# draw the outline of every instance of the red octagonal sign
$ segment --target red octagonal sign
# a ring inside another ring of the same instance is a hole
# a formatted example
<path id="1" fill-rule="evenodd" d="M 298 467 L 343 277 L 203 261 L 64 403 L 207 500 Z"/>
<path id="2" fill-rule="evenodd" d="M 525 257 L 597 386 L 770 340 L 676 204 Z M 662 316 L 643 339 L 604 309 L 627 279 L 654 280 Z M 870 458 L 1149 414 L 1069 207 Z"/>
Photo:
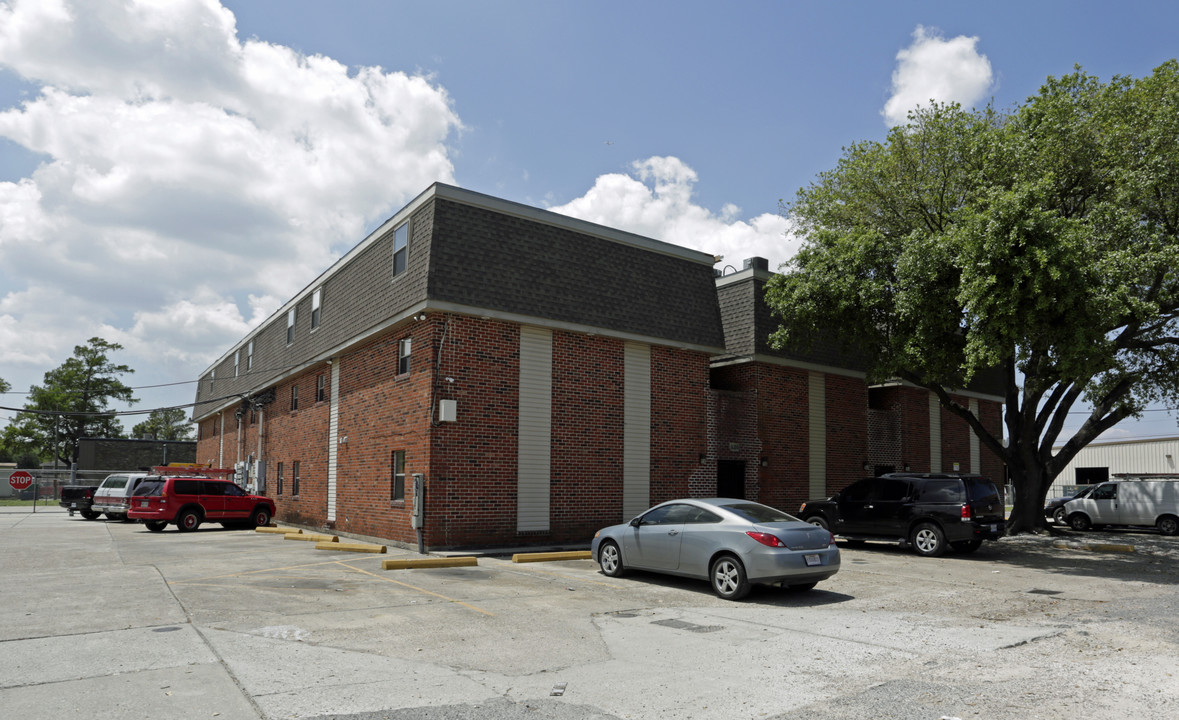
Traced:
<path id="1" fill-rule="evenodd" d="M 28 488 L 33 482 L 33 477 L 27 471 L 19 470 L 12 473 L 9 479 L 9 483 L 14 489 L 19 491 Z"/>

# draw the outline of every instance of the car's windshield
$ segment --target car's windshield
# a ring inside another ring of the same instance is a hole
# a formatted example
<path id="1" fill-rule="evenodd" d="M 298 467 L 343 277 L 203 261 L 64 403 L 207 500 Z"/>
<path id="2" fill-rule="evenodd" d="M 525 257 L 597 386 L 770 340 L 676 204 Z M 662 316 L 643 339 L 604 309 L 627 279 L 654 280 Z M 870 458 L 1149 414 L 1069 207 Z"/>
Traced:
<path id="1" fill-rule="evenodd" d="M 758 523 L 799 521 L 799 519 L 774 508 L 756 503 L 733 503 L 720 506 L 747 520 Z"/>

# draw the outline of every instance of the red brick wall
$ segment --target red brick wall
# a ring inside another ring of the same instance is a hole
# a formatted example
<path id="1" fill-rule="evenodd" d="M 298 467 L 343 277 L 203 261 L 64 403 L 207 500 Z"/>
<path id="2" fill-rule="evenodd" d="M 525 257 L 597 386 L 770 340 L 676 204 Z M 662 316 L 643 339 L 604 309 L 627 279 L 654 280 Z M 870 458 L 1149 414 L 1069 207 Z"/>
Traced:
<path id="1" fill-rule="evenodd" d="M 709 357 L 701 352 L 656 346 L 651 346 L 651 504 L 691 496 L 695 478 L 700 469 L 699 454 L 708 452 Z"/>
<path id="2" fill-rule="evenodd" d="M 809 373 L 805 370 L 775 365 L 757 364 L 759 435 L 762 439 L 761 456 L 766 458 L 767 465 L 759 468 L 760 502 L 790 512 L 796 511 L 798 507 L 809 495 Z"/>
<path id="3" fill-rule="evenodd" d="M 836 492 L 864 475 L 863 465 L 867 457 L 867 425 L 868 387 L 863 379 L 830 374 L 825 376 L 827 466 L 827 493 Z"/>
<path id="4" fill-rule="evenodd" d="M 620 522 L 622 513 L 623 400 L 624 384 L 623 341 L 556 331 L 553 335 L 552 450 L 551 457 L 550 520 L 553 537 L 590 539 L 594 532 L 605 525 Z"/>
<path id="5" fill-rule="evenodd" d="M 980 443 L 981 459 L 981 474 L 991 478 L 998 486 L 1006 483 L 1006 475 L 1003 460 L 985 445 Z M 1002 404 L 997 402 L 983 401 L 979 400 L 979 412 L 983 424 L 996 438 L 1001 438 L 1003 425 L 1002 416 Z"/>
<path id="6" fill-rule="evenodd" d="M 965 421 L 943 407 L 940 414 L 941 420 L 942 467 L 933 469 L 934 472 L 955 472 L 954 463 L 958 463 L 957 472 L 967 472 L 971 470 L 970 463 L 970 444 L 971 430 Z M 966 397 L 952 396 L 953 400 L 965 406 L 970 402 Z"/>
<path id="7" fill-rule="evenodd" d="M 431 414 L 432 344 L 438 331 L 438 321 L 409 321 L 335 360 L 340 367 L 338 410 L 335 528 L 343 532 L 416 543 L 416 532 L 410 526 L 413 497 L 413 474 L 430 472 L 429 432 Z M 393 452 L 405 451 L 404 498 L 393 500 Z M 398 374 L 399 342 L 404 339 L 412 340 L 408 373 Z M 324 433 L 322 443 L 327 449 L 328 419 L 325 415 L 324 424 L 315 431 Z M 326 483 L 320 504 L 326 515 Z"/>
<path id="8" fill-rule="evenodd" d="M 331 372 L 326 364 L 321 364 L 276 386 L 275 401 L 264 407 L 264 457 L 267 463 L 267 494 L 276 501 L 276 519 L 301 525 L 320 527 L 326 522 L 326 497 L 328 461 L 328 434 L 329 402 L 315 403 L 315 380 L 318 373 Z M 245 456 L 256 451 L 257 424 L 247 427 Z M 300 461 L 300 487 L 298 496 L 293 495 L 293 461 Z M 278 495 L 275 474 L 279 461 L 284 464 L 284 486 L 282 495 Z M 290 387 L 299 386 L 299 404 L 295 411 L 290 410 Z M 237 450 L 231 448 L 226 437 L 226 463 L 233 462 Z"/>

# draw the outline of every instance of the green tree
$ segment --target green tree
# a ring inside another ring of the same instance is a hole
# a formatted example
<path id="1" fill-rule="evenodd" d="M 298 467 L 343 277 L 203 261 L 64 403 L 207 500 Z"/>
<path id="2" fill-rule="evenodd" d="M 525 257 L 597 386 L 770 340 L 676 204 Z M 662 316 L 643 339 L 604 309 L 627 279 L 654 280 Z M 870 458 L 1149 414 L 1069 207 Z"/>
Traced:
<path id="1" fill-rule="evenodd" d="M 1179 65 L 1173 59 L 1142 79 L 1117 77 L 1106 84 L 1080 71 L 1046 81 L 1039 93 L 1007 113 L 937 105 L 914 112 L 906 126 L 894 128 L 883 142 L 864 142 L 846 148 L 837 168 L 821 175 L 786 206 L 805 243 L 786 271 L 772 280 L 767 296 L 783 324 L 772 340 L 779 345 L 805 345 L 827 328 L 838 328 L 847 343 L 870 360 L 870 379 L 900 378 L 935 392 L 944 407 L 967 422 L 983 444 L 1005 461 L 1017 493 L 1009 531 L 1031 531 L 1043 526 L 1042 503 L 1054 478 L 1083 447 L 1125 418 L 1138 415 L 1149 402 L 1179 399 Z M 1003 372 L 1005 441 L 950 395 L 984 371 Z M 1069 413 L 1086 416 L 1072 437 L 1061 436 Z"/>
<path id="2" fill-rule="evenodd" d="M 134 372 L 129 366 L 111 363 L 107 354 L 122 349 L 121 345 L 95 337 L 85 345 L 75 346 L 74 355 L 60 366 L 47 372 L 42 386 L 32 386 L 24 408 L 4 431 L 5 445 L 15 454 L 32 452 L 48 460 L 55 459 L 67 465 L 78 460 L 78 439 L 85 437 L 123 438 L 123 427 L 109 407 L 110 402 L 119 401 L 131 404 L 136 402 L 132 389 L 121 382 L 118 376 Z"/>
<path id="3" fill-rule="evenodd" d="M 192 440 L 192 427 L 184 410 L 177 408 L 166 408 L 162 409 L 152 410 L 147 420 L 135 425 L 132 430 L 132 436 L 139 438 L 151 436 L 159 440 L 171 440 L 188 441 Z"/>

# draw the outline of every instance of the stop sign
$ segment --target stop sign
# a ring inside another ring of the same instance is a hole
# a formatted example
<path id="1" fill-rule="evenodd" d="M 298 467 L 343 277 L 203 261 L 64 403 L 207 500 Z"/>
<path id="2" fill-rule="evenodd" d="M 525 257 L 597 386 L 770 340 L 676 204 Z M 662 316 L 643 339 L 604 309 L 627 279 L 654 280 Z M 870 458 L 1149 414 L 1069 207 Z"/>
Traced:
<path id="1" fill-rule="evenodd" d="M 9 479 L 9 483 L 14 489 L 18 491 L 26 489 L 32 484 L 34 479 L 31 474 L 26 471 L 19 470 L 12 473 Z"/>

